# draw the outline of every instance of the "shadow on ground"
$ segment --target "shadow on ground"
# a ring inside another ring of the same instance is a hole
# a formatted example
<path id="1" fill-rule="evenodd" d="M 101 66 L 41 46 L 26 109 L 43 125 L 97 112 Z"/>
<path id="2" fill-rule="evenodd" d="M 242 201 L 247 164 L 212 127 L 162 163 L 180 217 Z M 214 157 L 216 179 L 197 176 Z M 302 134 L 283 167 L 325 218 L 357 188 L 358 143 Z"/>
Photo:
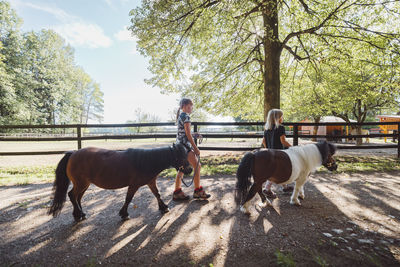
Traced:
<path id="1" fill-rule="evenodd" d="M 226 266 L 276 266 L 281 262 L 294 263 L 298 266 L 355 266 L 399 266 L 400 198 L 398 173 L 337 174 L 315 173 L 306 185 L 306 198 L 300 207 L 290 206 L 289 195 L 285 195 L 277 189 L 279 198 L 273 201 L 273 207 L 262 209 L 255 205 L 259 200 L 258 195 L 251 209 L 251 215 L 247 216 L 238 212 L 233 198 L 235 178 L 231 176 L 203 177 L 203 184 L 213 195 L 209 201 L 191 201 L 180 203 L 171 202 L 173 179 L 159 179 L 158 184 L 162 197 L 170 207 L 170 213 L 161 216 L 155 198 L 147 187 L 143 187 L 137 192 L 129 209 L 130 219 L 122 222 L 117 214 L 125 198 L 126 189 L 116 190 L 104 190 L 91 186 L 84 197 L 82 203 L 88 216 L 87 220 L 75 224 L 72 215 L 72 205 L 67 201 L 60 216 L 54 219 L 45 214 L 50 202 L 51 184 L 7 187 L 0 187 L 0 263 L 5 266 L 34 265 L 46 266 L 63 265 L 104 265 L 155 266 L 159 265 L 172 266 Z M 191 194 L 191 188 L 183 190 Z"/>

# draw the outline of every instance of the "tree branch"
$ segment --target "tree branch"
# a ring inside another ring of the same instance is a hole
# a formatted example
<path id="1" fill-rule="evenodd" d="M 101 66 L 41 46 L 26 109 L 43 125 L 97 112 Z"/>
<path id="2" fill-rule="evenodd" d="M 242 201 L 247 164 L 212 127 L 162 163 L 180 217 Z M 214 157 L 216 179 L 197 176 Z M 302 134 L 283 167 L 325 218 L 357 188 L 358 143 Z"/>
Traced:
<path id="1" fill-rule="evenodd" d="M 315 12 L 309 8 L 307 4 L 302 0 L 298 0 L 301 4 L 305 10 L 308 14 L 314 14 Z"/>
<path id="2" fill-rule="evenodd" d="M 328 33 L 323 34 L 319 34 L 313 33 L 316 35 L 320 36 L 324 36 L 336 38 L 349 39 L 367 43 L 372 46 L 379 49 L 384 50 L 385 48 L 377 45 L 370 41 L 364 40 L 356 37 L 346 36 L 331 34 L 326 34 Z"/>
<path id="3" fill-rule="evenodd" d="M 315 32 L 324 26 L 326 22 L 330 20 L 340 9 L 348 0 L 344 0 L 341 4 L 332 11 L 320 24 L 314 27 L 309 28 L 301 31 L 295 32 L 288 34 L 282 43 L 284 46 L 291 38 L 304 34 L 310 34 Z"/>
<path id="4" fill-rule="evenodd" d="M 284 48 L 295 57 L 295 59 L 300 61 L 301 60 L 309 59 L 309 57 L 302 57 L 297 54 L 295 50 L 294 52 L 293 49 L 285 44 L 284 43 L 283 48 Z"/>
<path id="5" fill-rule="evenodd" d="M 182 19 L 193 13 L 196 9 L 205 8 L 207 8 L 220 2 L 217 0 L 213 1 L 207 0 L 200 5 L 194 8 L 193 8 L 184 14 L 174 20 L 177 22 Z"/>
<path id="6" fill-rule="evenodd" d="M 386 1 L 378 3 L 364 3 L 366 4 L 359 3 L 355 2 L 357 3 L 354 3 L 354 5 L 363 6 L 371 6 L 384 5 L 392 3 L 394 3 L 398 2 L 398 0 L 394 0 L 392 1 Z"/>
<path id="7" fill-rule="evenodd" d="M 236 18 L 243 18 L 241 17 L 247 18 L 250 14 L 261 11 L 260 8 L 263 4 L 264 3 L 259 3 L 259 4 L 250 10 L 244 13 L 234 17 L 234 18 L 238 19 Z"/>
<path id="8" fill-rule="evenodd" d="M 350 26 L 331 25 L 326 25 L 325 27 L 327 28 L 332 27 L 330 28 L 348 29 L 355 30 L 359 30 L 379 35 L 386 38 L 395 38 L 400 36 L 400 34 L 383 32 L 375 31 L 369 29 L 356 24 L 349 21 L 343 20 L 343 22 Z"/>

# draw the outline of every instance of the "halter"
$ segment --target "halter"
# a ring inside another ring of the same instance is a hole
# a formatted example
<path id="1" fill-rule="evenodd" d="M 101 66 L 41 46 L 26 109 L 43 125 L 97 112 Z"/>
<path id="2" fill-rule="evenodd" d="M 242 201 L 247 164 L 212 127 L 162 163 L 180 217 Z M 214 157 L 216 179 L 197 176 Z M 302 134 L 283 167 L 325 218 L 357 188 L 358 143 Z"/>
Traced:
<path id="1" fill-rule="evenodd" d="M 197 139 L 199 144 L 202 144 L 203 140 L 203 136 L 197 132 L 193 134 L 193 136 L 195 140 Z"/>
<path id="2" fill-rule="evenodd" d="M 198 169 L 200 162 L 200 156 L 198 156 L 196 155 L 198 161 L 197 162 L 194 172 L 192 179 L 190 183 L 191 184 L 186 184 L 184 180 L 184 176 L 182 174 L 181 180 L 183 184 L 187 187 L 189 187 L 193 184 L 194 180 L 195 177 L 198 170 Z M 181 169 L 180 167 L 180 169 L 179 172 Z"/>

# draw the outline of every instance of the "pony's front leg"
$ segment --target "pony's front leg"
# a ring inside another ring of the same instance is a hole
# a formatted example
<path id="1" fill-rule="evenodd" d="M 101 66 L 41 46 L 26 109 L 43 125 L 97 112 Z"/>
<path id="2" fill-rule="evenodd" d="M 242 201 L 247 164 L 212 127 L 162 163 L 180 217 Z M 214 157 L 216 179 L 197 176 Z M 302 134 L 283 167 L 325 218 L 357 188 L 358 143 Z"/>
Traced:
<path id="1" fill-rule="evenodd" d="M 302 188 L 306 180 L 307 176 L 308 175 L 304 175 L 302 176 L 296 180 L 295 187 L 292 194 L 290 201 L 290 204 L 295 205 L 296 205 L 300 206 L 301 204 L 298 198 L 300 191 L 303 190 Z M 303 198 L 304 196 L 304 191 L 303 193 Z"/>
<path id="2" fill-rule="evenodd" d="M 299 192 L 299 196 L 298 197 L 302 200 L 304 200 L 305 196 L 304 191 L 304 186 L 303 184 L 300 188 Z"/>
<path id="3" fill-rule="evenodd" d="M 140 187 L 136 186 L 132 186 L 132 185 L 128 187 L 128 191 L 127 193 L 125 202 L 123 206 L 119 212 L 119 214 L 123 220 L 125 220 L 127 219 L 129 215 L 127 211 L 127 209 L 134 195 L 138 189 Z"/>
<path id="4" fill-rule="evenodd" d="M 163 213 L 165 213 L 169 211 L 169 209 L 167 205 L 163 202 L 160 196 L 156 183 L 156 179 L 153 179 L 148 185 L 150 189 L 154 195 L 157 199 L 159 207 L 159 210 Z"/>

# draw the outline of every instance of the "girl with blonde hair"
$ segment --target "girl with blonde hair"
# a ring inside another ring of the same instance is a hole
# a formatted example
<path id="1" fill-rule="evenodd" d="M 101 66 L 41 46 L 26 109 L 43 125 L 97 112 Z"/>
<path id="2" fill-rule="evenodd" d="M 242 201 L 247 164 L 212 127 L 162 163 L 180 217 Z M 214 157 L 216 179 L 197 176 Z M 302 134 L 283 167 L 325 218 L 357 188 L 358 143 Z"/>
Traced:
<path id="1" fill-rule="evenodd" d="M 283 120 L 283 111 L 279 109 L 271 109 L 268 113 L 266 122 L 265 127 L 263 142 L 264 147 L 271 149 L 285 149 L 291 146 L 286 139 L 285 129 L 283 125 L 282 126 Z M 276 194 L 272 191 L 271 187 L 273 182 L 267 181 L 265 188 L 262 192 L 269 198 L 276 198 Z M 289 192 L 293 191 L 293 186 L 284 185 L 283 192 Z"/>

